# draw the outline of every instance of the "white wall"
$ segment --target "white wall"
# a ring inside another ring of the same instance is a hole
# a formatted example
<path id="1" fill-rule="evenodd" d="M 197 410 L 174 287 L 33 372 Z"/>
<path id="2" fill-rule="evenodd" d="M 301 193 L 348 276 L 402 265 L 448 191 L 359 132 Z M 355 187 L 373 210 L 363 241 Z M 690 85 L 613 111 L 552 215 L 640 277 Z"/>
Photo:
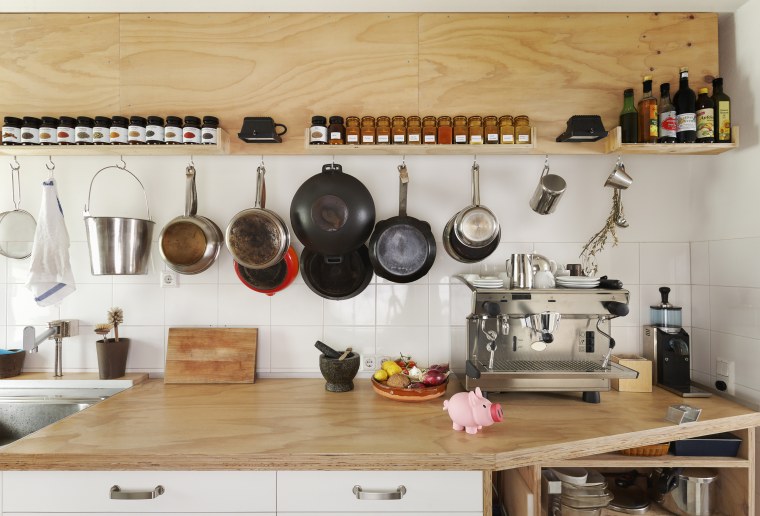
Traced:
<path id="1" fill-rule="evenodd" d="M 6 347 L 19 347 L 23 325 L 41 325 L 59 317 L 80 319 L 82 336 L 64 342 L 64 371 L 96 370 L 93 325 L 104 321 L 106 310 L 114 304 L 125 308 L 123 335 L 135 339 L 127 366 L 133 370 L 162 371 L 167 327 L 182 325 L 258 326 L 261 330 L 257 368 L 260 373 L 318 374 L 317 353 L 312 344 L 319 338 L 336 347 L 352 346 L 364 353 L 410 353 L 423 363 L 447 360 L 449 347 L 449 325 L 463 325 L 463 316 L 450 314 L 449 280 L 452 274 L 481 270 L 481 265 L 462 265 L 448 257 L 439 242 L 438 260 L 430 274 L 412 285 L 397 285 L 376 279 L 361 296 L 345 301 L 324 300 L 312 293 L 299 277 L 295 284 L 272 298 L 248 290 L 236 278 L 226 248 L 215 266 L 198 276 L 181 276 L 178 289 L 160 289 L 157 271 L 165 267 L 154 245 L 154 271 L 143 277 L 95 277 L 90 274 L 82 211 L 91 178 L 100 167 L 116 163 L 116 157 L 54 158 L 61 202 L 65 211 L 78 290 L 57 308 L 38 309 L 24 285 L 29 260 L 0 259 L 0 335 L 7 335 Z M 691 295 L 689 264 L 688 204 L 693 162 L 691 158 L 642 156 L 626 158 L 627 168 L 635 184 L 623 194 L 626 213 L 632 227 L 620 231 L 621 244 L 601 258 L 600 273 L 622 279 L 632 292 L 632 314 L 614 323 L 619 352 L 640 352 L 640 325 L 648 322 L 648 305 L 657 301 L 657 286 L 667 283 L 675 289 L 673 301 L 683 306 L 688 326 Z M 583 243 L 601 227 L 609 210 L 612 191 L 602 186 L 617 156 L 552 156 L 551 171 L 565 177 L 569 186 L 555 214 L 543 217 L 533 213 L 527 205 L 543 166 L 542 156 L 492 156 L 480 158 L 483 203 L 495 210 L 503 226 L 501 246 L 488 262 L 502 266 L 509 253 L 534 250 L 566 263 L 576 262 Z M 449 217 L 469 203 L 471 156 L 413 156 L 406 159 L 411 177 L 409 214 L 429 221 L 438 240 Z M 234 214 L 254 204 L 256 156 L 195 156 L 198 173 L 199 211 L 224 227 Z M 144 181 L 156 225 L 155 237 L 166 223 L 183 211 L 185 157 L 127 158 L 128 167 Z M 397 157 L 350 156 L 340 159 L 345 171 L 358 176 L 373 193 L 379 220 L 397 214 Z M 327 159 L 317 156 L 266 157 L 268 205 L 287 219 L 291 196 L 305 179 L 318 172 Z M 140 189 L 126 174 L 113 170 L 100 174 L 93 190 L 92 211 L 95 215 L 143 215 Z M 25 208 L 37 214 L 46 157 L 21 157 Z M 27 370 L 53 368 L 53 345 L 43 343 L 40 354 L 28 356 Z M 10 206 L 10 184 L 0 184 L 0 203 Z"/>

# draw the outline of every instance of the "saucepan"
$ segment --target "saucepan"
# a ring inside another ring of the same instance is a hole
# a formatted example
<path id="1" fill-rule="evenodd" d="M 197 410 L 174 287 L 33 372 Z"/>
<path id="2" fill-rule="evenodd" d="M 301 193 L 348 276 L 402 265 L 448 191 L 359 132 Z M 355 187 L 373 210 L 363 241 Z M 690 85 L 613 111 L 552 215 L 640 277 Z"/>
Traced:
<path id="1" fill-rule="evenodd" d="M 210 219 L 197 215 L 196 170 L 192 164 L 186 167 L 186 194 L 184 215 L 172 219 L 162 230 L 159 236 L 159 252 L 169 268 L 181 274 L 196 274 L 207 270 L 218 257 L 223 239 L 221 229 Z"/>

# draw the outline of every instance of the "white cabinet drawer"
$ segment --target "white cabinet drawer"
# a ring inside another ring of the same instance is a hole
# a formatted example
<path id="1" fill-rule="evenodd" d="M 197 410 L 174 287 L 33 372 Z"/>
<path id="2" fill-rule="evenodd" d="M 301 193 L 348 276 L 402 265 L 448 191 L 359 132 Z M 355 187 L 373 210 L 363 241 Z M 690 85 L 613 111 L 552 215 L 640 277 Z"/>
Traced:
<path id="1" fill-rule="evenodd" d="M 289 512 L 301 512 L 392 513 L 431 512 L 443 511 L 450 512 L 483 512 L 483 472 L 429 471 L 382 472 L 378 471 L 285 471 L 277 473 L 277 499 L 278 513 Z M 354 486 L 359 486 L 363 499 L 359 499 L 354 492 Z M 386 494 L 396 499 L 372 499 Z"/>
<path id="2" fill-rule="evenodd" d="M 64 471 L 6 471 L 3 475 L 3 513 L 21 512 L 130 513 L 162 513 L 169 512 L 192 513 L 232 512 L 276 512 L 276 473 L 252 471 L 204 471 L 190 472 L 140 471 L 86 472 Z M 118 486 L 122 492 L 151 492 L 158 486 L 163 486 L 163 493 L 152 499 L 111 499 L 111 486 Z"/>

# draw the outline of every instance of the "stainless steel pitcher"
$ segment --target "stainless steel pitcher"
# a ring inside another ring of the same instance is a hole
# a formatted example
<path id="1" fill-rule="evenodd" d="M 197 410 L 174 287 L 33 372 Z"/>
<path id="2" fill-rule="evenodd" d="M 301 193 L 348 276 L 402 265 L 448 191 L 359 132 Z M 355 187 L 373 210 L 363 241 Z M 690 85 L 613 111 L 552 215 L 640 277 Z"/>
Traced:
<path id="1" fill-rule="evenodd" d="M 510 282 L 510 289 L 529 289 L 533 288 L 533 279 L 534 275 L 533 266 L 530 254 L 524 254 L 511 254 L 506 263 L 506 268 Z"/>

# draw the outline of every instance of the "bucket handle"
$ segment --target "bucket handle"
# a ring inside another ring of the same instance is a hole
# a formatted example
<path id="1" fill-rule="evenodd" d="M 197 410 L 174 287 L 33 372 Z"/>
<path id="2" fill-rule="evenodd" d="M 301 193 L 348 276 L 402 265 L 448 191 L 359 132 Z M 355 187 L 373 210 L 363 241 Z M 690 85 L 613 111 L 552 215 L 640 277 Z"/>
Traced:
<path id="1" fill-rule="evenodd" d="M 90 215 L 89 210 L 92 188 L 96 177 L 102 172 L 108 169 L 115 168 L 129 173 L 140 185 L 143 190 L 145 201 L 148 220 L 152 222 L 148 202 L 147 193 L 142 183 L 137 176 L 127 169 L 125 163 L 124 166 L 112 165 L 107 166 L 101 169 L 93 176 L 89 189 L 87 202 L 84 208 L 84 216 L 89 217 Z"/>

